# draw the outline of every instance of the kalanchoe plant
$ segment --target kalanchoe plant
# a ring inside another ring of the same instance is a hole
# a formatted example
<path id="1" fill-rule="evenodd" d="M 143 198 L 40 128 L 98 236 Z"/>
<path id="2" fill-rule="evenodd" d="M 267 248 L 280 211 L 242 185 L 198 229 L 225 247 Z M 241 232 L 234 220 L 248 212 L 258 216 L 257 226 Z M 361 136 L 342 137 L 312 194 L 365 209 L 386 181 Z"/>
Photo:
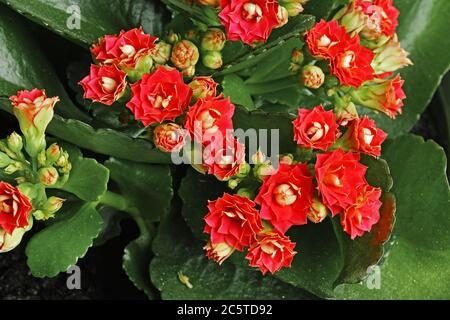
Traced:
<path id="1" fill-rule="evenodd" d="M 125 248 L 123 268 L 134 284 L 152 298 L 196 298 L 367 298 L 375 294 L 358 283 L 365 279 L 373 266 L 380 268 L 384 283 L 377 298 L 420 297 L 420 292 L 433 292 L 433 297 L 447 298 L 449 273 L 439 268 L 449 263 L 446 253 L 449 197 L 441 151 L 434 144 L 409 136 L 397 137 L 409 131 L 424 108 L 450 63 L 447 19 L 440 13 L 450 10 L 447 0 L 429 0 L 429 7 L 411 6 L 407 0 L 279 0 L 261 1 L 219 0 L 112 1 L 110 10 L 93 3 L 94 13 L 80 1 L 83 17 L 81 30 L 68 29 L 57 8 L 49 7 L 44 0 L 35 0 L 43 6 L 28 6 L 20 1 L 8 0 L 8 6 L 85 47 L 83 64 L 70 64 L 67 84 L 77 101 L 72 102 L 57 79 L 44 76 L 54 72 L 38 64 L 32 77 L 20 72 L 21 84 L 12 85 L 10 73 L 0 71 L 0 106 L 17 116 L 22 134 L 13 133 L 0 143 L 0 249 L 10 251 L 37 220 L 48 220 L 45 228 L 32 237 L 26 249 L 31 272 L 37 276 L 53 276 L 75 263 L 91 245 L 100 245 L 116 234 L 108 212 L 125 212 L 138 226 L 140 235 Z M 6 30 L 16 25 L 7 6 L 0 14 L 0 26 Z M 7 39 L 0 56 L 10 57 L 16 42 Z M 421 20 L 427 35 L 409 33 L 416 20 Z M 15 91 L 41 85 L 60 97 L 48 98 L 43 90 Z M 405 265 L 418 262 L 422 270 L 405 275 Z M 78 148 L 91 150 L 98 160 L 84 158 Z M 417 294 L 402 290 L 413 278 Z M 437 281 L 423 281 L 424 275 L 432 272 Z M 16 29 L 14 35 L 26 37 L 26 28 Z M 262 129 L 277 129 L 264 137 Z M 447 45 L 432 45 L 438 38 Z M 9 96 L 13 106 L 1 99 Z M 430 70 L 426 82 L 422 72 Z"/>

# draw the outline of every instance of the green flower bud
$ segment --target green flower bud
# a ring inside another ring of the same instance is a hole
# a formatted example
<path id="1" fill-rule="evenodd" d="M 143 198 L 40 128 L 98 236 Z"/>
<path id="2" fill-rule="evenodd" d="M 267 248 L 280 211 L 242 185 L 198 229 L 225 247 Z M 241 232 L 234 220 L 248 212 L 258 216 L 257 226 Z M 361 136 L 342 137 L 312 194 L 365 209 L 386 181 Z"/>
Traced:
<path id="1" fill-rule="evenodd" d="M 216 70 L 217 69 L 221 68 L 223 64 L 222 55 L 219 51 L 208 51 L 206 52 L 205 52 L 202 58 L 203 65 L 208 68 Z"/>
<path id="2" fill-rule="evenodd" d="M 170 32 L 167 37 L 166 39 L 169 44 L 174 44 L 180 40 L 180 36 L 177 34 L 173 32 Z"/>
<path id="3" fill-rule="evenodd" d="M 54 143 L 49 147 L 47 149 L 45 155 L 46 155 L 46 159 L 47 165 L 52 165 L 60 158 L 61 154 L 61 150 L 59 146 L 55 143 Z"/>
<path id="4" fill-rule="evenodd" d="M 245 197 L 249 199 L 253 199 L 254 198 L 254 194 L 249 189 L 245 188 L 240 188 L 237 193 L 240 196 Z"/>
<path id="5" fill-rule="evenodd" d="M 171 61 L 175 67 L 182 70 L 186 69 L 190 67 L 195 66 L 199 59 L 199 53 L 198 49 L 195 44 L 187 40 L 183 40 L 176 43 L 173 47 L 171 55 Z"/>
<path id="6" fill-rule="evenodd" d="M 162 65 L 167 63 L 170 58 L 172 47 L 173 46 L 168 43 L 163 41 L 161 41 L 156 44 L 154 49 L 152 50 L 151 55 L 155 63 Z"/>
<path id="7" fill-rule="evenodd" d="M 21 151 L 23 147 L 23 143 L 22 138 L 20 135 L 15 132 L 14 132 L 8 136 L 7 140 L 8 148 L 12 151 L 17 154 Z"/>
<path id="8" fill-rule="evenodd" d="M 56 212 L 60 210 L 65 200 L 61 198 L 53 196 L 49 198 L 41 209 L 42 210 L 44 214 L 44 219 L 42 220 L 47 220 L 48 218 L 52 218 Z"/>
<path id="9" fill-rule="evenodd" d="M 55 164 L 60 167 L 65 167 L 69 161 L 69 154 L 67 152 L 63 151 L 62 151 L 60 156 L 56 162 Z"/>
<path id="10" fill-rule="evenodd" d="M 220 51 L 224 48 L 226 41 L 226 36 L 224 32 L 220 29 L 218 28 L 209 28 L 203 36 L 201 44 L 201 49 L 205 51 Z"/>
<path id="11" fill-rule="evenodd" d="M 37 160 L 40 167 L 42 167 L 46 166 L 46 160 L 47 162 L 46 154 L 45 150 L 43 150 L 39 152 L 37 156 Z"/>
<path id="12" fill-rule="evenodd" d="M 45 168 L 41 168 L 38 172 L 39 178 L 39 180 L 43 185 L 48 186 L 52 186 L 56 184 L 58 180 L 59 176 L 58 171 L 53 167 L 43 167 Z"/>
<path id="13" fill-rule="evenodd" d="M 302 82 L 305 87 L 313 89 L 317 89 L 319 88 L 324 84 L 325 80 L 325 75 L 321 68 L 312 65 L 308 65 L 303 68 L 301 78 Z"/>
<path id="14" fill-rule="evenodd" d="M 315 198 L 313 201 L 310 211 L 308 214 L 308 218 L 311 222 L 315 223 L 319 223 L 323 221 L 326 217 L 328 215 L 328 211 L 325 205 L 317 199 Z"/>
<path id="15" fill-rule="evenodd" d="M 24 169 L 24 167 L 23 163 L 17 161 L 10 164 L 5 168 L 4 167 L 4 172 L 7 174 L 13 174 Z"/>
<path id="16" fill-rule="evenodd" d="M 229 179 L 228 182 L 228 188 L 232 189 L 233 190 L 238 186 L 241 181 L 241 180 L 237 178 L 235 179 Z"/>
<path id="17" fill-rule="evenodd" d="M 153 60 L 150 53 L 149 55 L 144 56 L 137 60 L 137 62 L 134 68 L 132 69 L 124 67 L 122 67 L 122 69 L 128 76 L 131 82 L 136 82 L 141 79 L 144 74 L 149 73 L 151 72 L 153 65 Z"/>
<path id="18" fill-rule="evenodd" d="M 251 170 L 251 166 L 247 163 L 245 162 L 240 165 L 240 169 L 238 174 L 237 175 L 238 178 L 243 178 L 247 176 L 250 172 Z"/>
<path id="19" fill-rule="evenodd" d="M 195 75 L 195 66 L 192 66 L 182 70 L 182 73 L 184 77 L 191 78 Z"/>
<path id="20" fill-rule="evenodd" d="M 0 168 L 2 168 L 6 167 L 14 162 L 8 155 L 2 152 L 0 152 Z"/>

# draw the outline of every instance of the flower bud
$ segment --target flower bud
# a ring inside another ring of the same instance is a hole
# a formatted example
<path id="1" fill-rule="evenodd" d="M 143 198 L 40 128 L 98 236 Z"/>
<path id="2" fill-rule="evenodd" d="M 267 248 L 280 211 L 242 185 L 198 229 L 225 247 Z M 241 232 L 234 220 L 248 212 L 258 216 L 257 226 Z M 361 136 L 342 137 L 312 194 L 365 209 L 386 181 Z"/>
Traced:
<path id="1" fill-rule="evenodd" d="M 411 60 L 408 57 L 409 53 L 402 49 L 396 37 L 394 39 L 387 43 L 383 46 L 374 50 L 375 56 L 371 65 L 373 68 L 376 74 L 381 74 L 390 72 L 394 72 L 402 68 L 413 64 Z"/>
<path id="2" fill-rule="evenodd" d="M 39 165 L 39 167 L 43 167 L 46 166 L 46 161 L 47 161 L 46 157 L 46 153 L 45 150 L 43 150 L 39 152 L 37 156 L 37 160 Z"/>
<path id="3" fill-rule="evenodd" d="M 13 152 L 17 154 L 21 151 L 23 147 L 23 143 L 22 138 L 20 135 L 15 132 L 14 132 L 8 136 L 7 141 L 8 148 Z"/>
<path id="4" fill-rule="evenodd" d="M 188 40 L 183 40 L 176 43 L 173 47 L 171 55 L 171 62 L 179 69 L 183 70 L 196 65 L 198 61 L 199 57 L 199 53 L 198 49 L 195 44 Z"/>
<path id="5" fill-rule="evenodd" d="M 164 152 L 177 152 L 182 149 L 186 142 L 187 131 L 175 123 L 166 123 L 160 125 L 156 127 L 153 133 L 154 135 L 154 143 L 157 148 Z"/>
<path id="6" fill-rule="evenodd" d="M 302 82 L 305 87 L 313 89 L 317 89 L 319 88 L 324 84 L 325 80 L 325 75 L 321 68 L 312 65 L 308 65 L 303 68 L 301 78 Z"/>
<path id="7" fill-rule="evenodd" d="M 44 214 L 41 220 L 46 220 L 50 218 L 53 218 L 55 213 L 60 210 L 65 200 L 61 198 L 53 196 L 49 198 L 41 209 L 41 210 Z"/>
<path id="8" fill-rule="evenodd" d="M 212 78 L 213 77 L 203 76 L 199 76 L 193 78 L 189 85 L 193 92 L 193 97 L 196 99 L 204 99 L 207 97 L 215 97 L 217 93 L 217 89 L 218 83 L 215 82 Z"/>
<path id="9" fill-rule="evenodd" d="M 211 28 L 207 30 L 203 36 L 201 43 L 201 49 L 205 51 L 221 51 L 224 47 L 226 40 L 226 36 L 224 32 L 220 29 L 218 28 Z"/>
<path id="10" fill-rule="evenodd" d="M 352 3 L 345 7 L 337 13 L 333 19 L 338 21 L 340 25 L 346 28 L 347 33 L 349 33 L 352 37 L 361 32 L 365 28 L 367 20 L 366 16 L 361 9 L 356 7 L 354 3 Z"/>
<path id="11" fill-rule="evenodd" d="M 153 67 L 153 61 L 152 57 L 150 52 L 150 54 L 145 55 L 138 59 L 134 68 L 130 68 L 124 67 L 121 68 L 128 76 L 131 82 L 135 82 L 141 79 L 144 74 L 150 73 Z M 121 90 L 120 93 L 120 98 L 125 92 L 125 90 Z"/>
<path id="12" fill-rule="evenodd" d="M 216 70 L 217 69 L 221 68 L 223 64 L 222 55 L 219 51 L 208 51 L 206 52 L 205 52 L 202 58 L 203 65 L 208 68 Z"/>
<path id="13" fill-rule="evenodd" d="M 59 97 L 47 98 L 44 90 L 33 89 L 32 91 L 19 91 L 16 96 L 11 96 L 10 100 L 13 106 L 13 112 L 19 122 L 20 128 L 25 137 L 26 143 L 25 147 L 30 156 L 36 156 L 38 152 L 45 148 L 45 132 L 48 125 L 52 119 L 54 114 L 54 106 L 59 101 Z"/>
<path id="14" fill-rule="evenodd" d="M 17 155 L 11 150 L 7 147 L 6 143 L 5 143 L 2 141 L 0 141 L 0 151 L 4 153 L 9 157 L 12 159 L 16 159 L 17 157 Z"/>
<path id="15" fill-rule="evenodd" d="M 17 161 L 8 165 L 4 170 L 5 173 L 10 175 L 15 173 L 24 169 L 24 166 L 22 162 L 17 162 Z"/>
<path id="16" fill-rule="evenodd" d="M 239 173 L 237 175 L 238 178 L 244 178 L 250 173 L 251 167 L 247 162 L 245 162 L 240 164 Z"/>
<path id="17" fill-rule="evenodd" d="M 184 77 L 191 78 L 195 75 L 195 66 L 190 66 L 192 67 L 189 67 L 185 69 L 181 70 L 182 73 Z"/>
<path id="18" fill-rule="evenodd" d="M 253 191 L 252 193 L 248 188 L 240 188 L 237 193 L 240 196 L 245 197 L 251 199 L 253 199 L 254 195 Z"/>
<path id="19" fill-rule="evenodd" d="M 154 62 L 161 65 L 166 64 L 170 58 L 172 47 L 173 46 L 168 43 L 163 41 L 161 41 L 156 44 L 155 43 L 155 47 L 151 52 L 151 58 L 152 56 Z"/>
<path id="20" fill-rule="evenodd" d="M 293 50 L 291 56 L 291 61 L 292 63 L 300 65 L 303 64 L 304 60 L 304 54 L 302 50 L 297 48 Z"/>
<path id="21" fill-rule="evenodd" d="M 328 215 L 328 211 L 325 205 L 317 199 L 315 198 L 312 203 L 311 208 L 308 214 L 308 218 L 311 222 L 315 223 L 319 223 L 323 221 L 326 217 Z"/>
<path id="22" fill-rule="evenodd" d="M 278 7 L 277 17 L 278 23 L 277 28 L 279 28 L 283 26 L 288 23 L 289 15 L 288 11 L 285 7 L 281 6 Z"/>
<path id="23" fill-rule="evenodd" d="M 46 186 L 52 186 L 56 184 L 58 180 L 59 176 L 58 171 L 53 167 L 46 167 L 42 168 L 38 171 L 39 179 L 42 184 Z"/>
<path id="24" fill-rule="evenodd" d="M 57 159 L 55 164 L 59 167 L 65 167 L 69 161 L 69 154 L 65 151 L 61 151 L 60 157 Z"/>
<path id="25" fill-rule="evenodd" d="M 241 181 L 241 179 L 237 178 L 233 179 L 229 179 L 228 182 L 228 189 L 229 187 L 232 191 L 233 190 L 238 186 Z"/>
<path id="26" fill-rule="evenodd" d="M 288 13 L 290 17 L 296 16 L 303 12 L 304 10 L 303 6 L 306 2 L 306 0 L 279 0 L 279 4 L 285 8 L 286 8 Z"/>
<path id="27" fill-rule="evenodd" d="M 180 36 L 172 31 L 171 31 L 166 38 L 167 42 L 170 44 L 174 44 L 180 40 Z"/>
<path id="28" fill-rule="evenodd" d="M 264 153 L 262 151 L 258 150 L 253 156 L 252 154 L 251 161 L 252 159 L 252 164 L 259 165 L 257 164 L 262 164 L 266 161 L 266 157 Z"/>
<path id="29" fill-rule="evenodd" d="M 346 104 L 342 106 L 335 106 L 335 111 L 337 122 L 340 126 L 342 126 L 346 127 L 349 123 L 358 118 L 358 113 L 356 107 L 354 103 L 350 101 Z"/>
<path id="30" fill-rule="evenodd" d="M 280 156 L 279 160 L 280 164 L 286 164 L 290 165 L 294 163 L 294 158 L 292 154 L 288 154 L 284 155 L 280 155 Z"/>
<path id="31" fill-rule="evenodd" d="M 206 256 L 211 260 L 213 260 L 219 263 L 220 266 L 226 259 L 227 259 L 232 255 L 235 250 L 235 248 L 231 246 L 224 242 L 220 243 L 214 244 L 209 241 L 203 248 L 206 252 Z"/>
<path id="32" fill-rule="evenodd" d="M 2 152 L 0 152 L 0 168 L 4 168 L 8 166 L 14 162 L 8 155 Z"/>
<path id="33" fill-rule="evenodd" d="M 254 175 L 259 181 L 263 181 L 265 178 L 270 176 L 276 172 L 276 170 L 272 165 L 268 163 L 265 163 L 254 167 L 253 171 Z"/>
<path id="34" fill-rule="evenodd" d="M 46 161 L 47 165 L 52 165 L 60 158 L 61 154 L 61 150 L 59 146 L 55 143 L 54 143 L 48 148 L 47 149 L 45 154 L 46 156 Z"/>

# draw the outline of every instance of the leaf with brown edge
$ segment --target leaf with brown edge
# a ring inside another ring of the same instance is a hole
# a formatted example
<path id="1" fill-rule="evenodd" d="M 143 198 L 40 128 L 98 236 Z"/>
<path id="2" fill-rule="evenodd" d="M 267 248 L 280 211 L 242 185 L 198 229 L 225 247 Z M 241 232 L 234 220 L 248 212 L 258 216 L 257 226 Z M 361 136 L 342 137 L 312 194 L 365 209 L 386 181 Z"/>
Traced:
<path id="1" fill-rule="evenodd" d="M 378 264 L 385 253 L 385 244 L 389 239 L 392 232 L 395 220 L 395 215 L 396 205 L 395 196 L 391 193 L 383 193 L 382 198 L 383 205 L 380 210 L 380 219 L 378 223 L 373 226 L 372 230 L 360 238 L 353 240 L 344 232 L 340 224 L 339 216 L 333 217 L 333 226 L 341 248 L 344 263 L 340 273 L 334 283 L 334 287 L 344 283 L 357 283 L 365 278 L 369 267 Z"/>

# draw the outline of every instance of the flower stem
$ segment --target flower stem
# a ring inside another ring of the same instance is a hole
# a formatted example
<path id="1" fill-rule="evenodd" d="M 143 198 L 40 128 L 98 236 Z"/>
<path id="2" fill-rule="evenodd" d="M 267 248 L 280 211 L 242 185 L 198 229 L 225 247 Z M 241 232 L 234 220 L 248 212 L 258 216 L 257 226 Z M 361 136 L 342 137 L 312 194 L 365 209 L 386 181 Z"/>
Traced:
<path id="1" fill-rule="evenodd" d="M 103 194 L 99 200 L 100 203 L 111 207 L 121 211 L 129 213 L 133 216 L 139 214 L 139 212 L 137 208 L 129 206 L 129 205 L 125 198 L 121 195 L 110 191 L 106 191 L 104 195 Z"/>

